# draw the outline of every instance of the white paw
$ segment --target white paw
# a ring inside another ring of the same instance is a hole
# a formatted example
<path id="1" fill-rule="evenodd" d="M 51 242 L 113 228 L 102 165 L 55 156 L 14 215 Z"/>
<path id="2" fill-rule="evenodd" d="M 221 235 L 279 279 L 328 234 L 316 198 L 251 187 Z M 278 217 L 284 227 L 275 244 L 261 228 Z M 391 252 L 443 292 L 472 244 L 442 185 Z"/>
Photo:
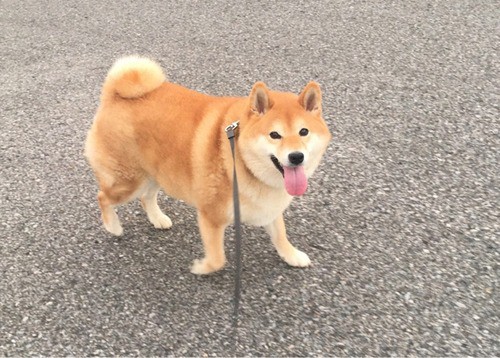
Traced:
<path id="1" fill-rule="evenodd" d="M 150 219 L 151 223 L 153 224 L 155 228 L 160 229 L 168 229 L 172 227 L 172 222 L 170 218 L 166 215 L 164 214 L 162 214 Z"/>
<path id="2" fill-rule="evenodd" d="M 294 254 L 289 255 L 285 257 L 284 255 L 283 259 L 291 266 L 298 267 L 306 267 L 311 265 L 311 261 L 308 256 L 308 255 L 303 252 L 296 249 L 295 249 L 293 253 Z"/>
<path id="3" fill-rule="evenodd" d="M 120 220 L 112 220 L 112 222 L 108 224 L 104 223 L 104 226 L 107 231 L 116 236 L 121 236 L 123 233 L 123 229 L 119 221 Z"/>
<path id="4" fill-rule="evenodd" d="M 193 264 L 191 268 L 191 273 L 199 275 L 204 275 L 212 273 L 221 269 L 224 265 L 224 263 L 215 265 L 208 262 L 207 262 L 206 258 L 202 259 L 197 259 L 193 261 Z"/>

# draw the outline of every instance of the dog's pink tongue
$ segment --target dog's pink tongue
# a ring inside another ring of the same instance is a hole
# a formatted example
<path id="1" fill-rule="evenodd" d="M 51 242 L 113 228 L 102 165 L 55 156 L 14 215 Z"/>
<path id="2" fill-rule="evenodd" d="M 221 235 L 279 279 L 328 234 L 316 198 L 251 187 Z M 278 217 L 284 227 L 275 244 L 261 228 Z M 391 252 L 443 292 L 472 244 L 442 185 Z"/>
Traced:
<path id="1" fill-rule="evenodd" d="M 307 188 L 307 178 L 305 174 L 304 166 L 299 166 L 291 167 L 283 166 L 284 174 L 285 186 L 286 190 L 290 195 L 299 196 L 304 194 Z"/>

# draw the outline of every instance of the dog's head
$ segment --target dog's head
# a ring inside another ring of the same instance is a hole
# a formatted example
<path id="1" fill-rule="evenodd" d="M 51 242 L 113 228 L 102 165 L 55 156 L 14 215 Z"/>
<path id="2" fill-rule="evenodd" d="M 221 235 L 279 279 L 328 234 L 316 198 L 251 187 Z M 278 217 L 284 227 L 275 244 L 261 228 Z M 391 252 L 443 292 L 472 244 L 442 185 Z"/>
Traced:
<path id="1" fill-rule="evenodd" d="M 246 165 L 253 174 L 260 180 L 270 186 L 280 188 L 285 188 L 290 195 L 302 195 L 306 191 L 308 178 L 314 171 L 318 165 L 331 137 L 328 127 L 322 117 L 321 98 L 321 91 L 317 83 L 310 82 L 298 96 L 290 93 L 270 91 L 263 82 L 257 82 L 253 87 L 248 99 L 248 104 L 241 122 L 242 126 L 238 141 L 241 154 Z"/>

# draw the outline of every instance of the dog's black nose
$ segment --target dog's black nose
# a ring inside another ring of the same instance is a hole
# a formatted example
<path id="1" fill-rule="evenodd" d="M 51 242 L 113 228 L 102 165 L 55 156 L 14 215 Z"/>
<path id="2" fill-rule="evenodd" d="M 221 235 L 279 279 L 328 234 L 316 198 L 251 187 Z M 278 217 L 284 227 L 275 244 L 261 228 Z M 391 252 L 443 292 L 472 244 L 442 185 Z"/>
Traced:
<path id="1" fill-rule="evenodd" d="M 304 154 L 300 152 L 293 152 L 288 155 L 288 158 L 291 164 L 298 165 L 302 163 L 304 159 Z"/>

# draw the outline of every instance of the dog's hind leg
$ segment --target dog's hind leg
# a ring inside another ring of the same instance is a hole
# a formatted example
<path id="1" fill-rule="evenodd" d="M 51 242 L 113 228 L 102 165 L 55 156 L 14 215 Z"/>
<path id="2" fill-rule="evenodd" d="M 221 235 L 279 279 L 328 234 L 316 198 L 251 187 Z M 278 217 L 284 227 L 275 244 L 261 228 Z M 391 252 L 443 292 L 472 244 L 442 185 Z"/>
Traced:
<path id="1" fill-rule="evenodd" d="M 106 195 L 104 191 L 100 190 L 98 194 L 98 198 L 99 206 L 101 210 L 101 214 L 103 223 L 106 230 L 114 235 L 119 236 L 123 235 L 123 229 L 121 225 L 120 221 L 114 209 L 115 204 L 114 206 L 111 199 Z"/>
<path id="2" fill-rule="evenodd" d="M 155 182 L 150 182 L 141 198 L 141 202 L 142 206 L 146 213 L 150 222 L 154 225 L 155 228 L 163 229 L 167 229 L 172 226 L 172 222 L 170 218 L 162 212 L 159 206 L 157 200 L 157 196 L 159 191 L 159 187 Z"/>
<path id="3" fill-rule="evenodd" d="M 118 205 L 128 202 L 136 198 L 141 191 L 144 181 L 140 179 L 115 180 L 110 184 L 103 185 L 103 181 L 100 182 L 100 190 L 98 194 L 98 200 L 103 222 L 105 229 L 114 235 L 118 236 L 122 235 L 123 231 L 120 221 L 114 209 Z"/>

